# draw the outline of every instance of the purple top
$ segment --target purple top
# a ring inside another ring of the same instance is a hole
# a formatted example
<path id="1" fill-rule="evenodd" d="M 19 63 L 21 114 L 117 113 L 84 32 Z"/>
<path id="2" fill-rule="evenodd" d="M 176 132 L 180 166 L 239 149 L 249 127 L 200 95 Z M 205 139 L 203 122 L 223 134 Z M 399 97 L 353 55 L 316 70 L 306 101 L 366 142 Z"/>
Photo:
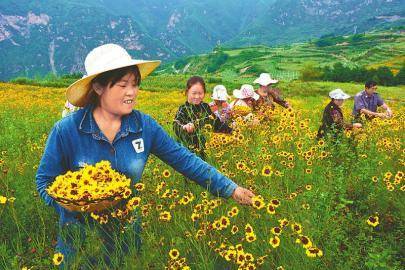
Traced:
<path id="1" fill-rule="evenodd" d="M 365 90 L 362 91 L 355 95 L 354 100 L 354 104 L 353 115 L 355 116 L 359 116 L 360 114 L 360 110 L 362 109 L 366 109 L 373 112 L 376 112 L 378 106 L 382 106 L 384 103 L 383 99 L 380 97 L 378 93 L 374 93 L 370 96 L 367 94 Z"/>

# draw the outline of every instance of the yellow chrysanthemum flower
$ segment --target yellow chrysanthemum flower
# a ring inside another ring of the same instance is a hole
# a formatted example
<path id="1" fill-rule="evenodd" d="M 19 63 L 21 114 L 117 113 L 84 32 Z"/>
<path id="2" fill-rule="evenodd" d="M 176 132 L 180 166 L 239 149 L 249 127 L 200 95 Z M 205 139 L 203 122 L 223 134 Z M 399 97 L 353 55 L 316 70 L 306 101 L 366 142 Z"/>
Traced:
<path id="1" fill-rule="evenodd" d="M 273 171 L 271 166 L 265 165 L 262 170 L 261 173 L 262 176 L 269 177 L 273 174 Z"/>
<path id="2" fill-rule="evenodd" d="M 53 260 L 53 264 L 57 266 L 58 266 L 63 262 L 64 256 L 62 253 L 55 253 L 52 260 Z"/>
<path id="3" fill-rule="evenodd" d="M 257 209 L 262 209 L 265 205 L 263 197 L 260 195 L 256 196 L 255 195 L 252 199 L 252 206 Z"/>
<path id="4" fill-rule="evenodd" d="M 379 217 L 377 216 L 370 216 L 367 220 L 367 222 L 366 220 L 367 224 L 373 227 L 377 227 L 375 226 L 379 225 Z"/>
<path id="5" fill-rule="evenodd" d="M 170 259 L 175 260 L 179 258 L 180 254 L 178 250 L 176 249 L 171 249 L 169 252 Z"/>
<path id="6" fill-rule="evenodd" d="M 7 197 L 1 196 L 0 197 L 0 204 L 5 204 L 7 201 Z"/>
<path id="7" fill-rule="evenodd" d="M 323 254 L 322 250 L 319 249 L 315 247 L 308 247 L 310 248 L 306 249 L 306 255 L 309 257 L 313 258 L 318 257 L 322 257 L 323 255 Z"/>
<path id="8" fill-rule="evenodd" d="M 277 248 L 280 244 L 280 238 L 277 236 L 273 236 L 275 237 L 271 237 L 269 241 L 270 245 L 274 248 Z"/>
<path id="9" fill-rule="evenodd" d="M 164 212 L 159 213 L 159 220 L 167 222 L 168 221 L 170 221 L 172 217 L 170 212 L 166 211 L 162 211 Z"/>

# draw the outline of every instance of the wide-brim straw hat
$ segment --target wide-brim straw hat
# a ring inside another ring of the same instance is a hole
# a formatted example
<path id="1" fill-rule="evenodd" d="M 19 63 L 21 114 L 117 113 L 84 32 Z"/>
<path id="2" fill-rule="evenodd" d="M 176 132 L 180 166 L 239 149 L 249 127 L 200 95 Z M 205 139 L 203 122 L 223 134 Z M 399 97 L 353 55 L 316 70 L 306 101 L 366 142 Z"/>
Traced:
<path id="1" fill-rule="evenodd" d="M 233 91 L 233 95 L 237 98 L 239 99 L 252 98 L 256 100 L 258 100 L 260 97 L 254 90 L 253 86 L 248 84 L 243 84 L 240 89 L 236 89 Z"/>
<path id="2" fill-rule="evenodd" d="M 99 75 L 105 72 L 121 68 L 135 65 L 139 68 L 141 79 L 145 78 L 162 63 L 158 60 L 141 60 L 133 59 L 125 49 L 118 45 L 114 44 L 106 44 L 95 48 L 86 56 L 85 65 L 86 74 L 80 79 L 76 81 L 67 88 L 66 93 L 67 100 L 72 104 L 78 107 L 83 107 L 88 103 L 89 95 L 91 88 L 91 81 Z"/>
<path id="3" fill-rule="evenodd" d="M 256 79 L 255 79 L 254 83 L 257 84 L 264 86 L 268 86 L 269 84 L 273 84 L 278 82 L 278 80 L 272 79 L 270 75 L 271 74 L 265 73 L 261 73 L 259 77 Z"/>
<path id="4" fill-rule="evenodd" d="M 329 92 L 329 97 L 335 99 L 339 99 L 344 100 L 350 98 L 350 95 L 347 94 L 343 92 L 344 91 L 340 89 L 336 89 Z"/>
<path id="5" fill-rule="evenodd" d="M 214 100 L 226 101 L 227 100 L 231 98 L 227 93 L 227 90 L 225 86 L 223 85 L 216 85 L 213 90 L 213 95 L 210 97 Z"/>

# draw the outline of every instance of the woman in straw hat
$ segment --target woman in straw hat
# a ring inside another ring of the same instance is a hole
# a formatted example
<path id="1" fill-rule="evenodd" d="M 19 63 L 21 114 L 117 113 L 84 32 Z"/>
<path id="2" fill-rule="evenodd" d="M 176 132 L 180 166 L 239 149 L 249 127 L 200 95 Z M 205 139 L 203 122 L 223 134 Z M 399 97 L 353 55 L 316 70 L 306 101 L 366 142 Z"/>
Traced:
<path id="1" fill-rule="evenodd" d="M 243 107 L 247 107 L 251 109 L 253 108 L 253 106 L 254 102 L 258 100 L 260 97 L 257 93 L 255 93 L 253 86 L 248 84 L 243 84 L 240 89 L 235 89 L 233 92 L 234 97 L 236 98 L 235 100 L 231 102 L 230 106 L 232 109 L 237 106 Z"/>
<path id="2" fill-rule="evenodd" d="M 213 101 L 209 103 L 210 108 L 213 113 L 219 121 L 221 124 L 215 131 L 229 133 L 230 131 L 228 127 L 227 129 L 227 124 L 231 117 L 232 112 L 227 100 L 231 99 L 227 92 L 227 90 L 224 85 L 216 85 L 213 90 L 212 99 Z"/>
<path id="3" fill-rule="evenodd" d="M 231 102 L 230 106 L 232 110 L 232 114 L 237 117 L 241 116 L 243 120 L 250 124 L 255 125 L 259 124 L 259 120 L 255 116 L 253 113 L 253 107 L 254 103 L 258 100 L 260 96 L 255 92 L 253 86 L 248 84 L 243 84 L 240 89 L 234 89 L 233 94 L 236 99 Z"/>
<path id="4" fill-rule="evenodd" d="M 350 124 L 344 122 L 343 113 L 341 109 L 345 99 L 347 99 L 351 97 L 340 89 L 335 89 L 330 92 L 328 96 L 332 99 L 326 106 L 323 113 L 322 123 L 318 131 L 317 137 L 322 138 L 328 135 L 328 134 L 335 138 L 345 129 L 361 128 L 363 126 L 359 123 Z"/>
<path id="5" fill-rule="evenodd" d="M 261 97 L 256 101 L 254 103 L 254 110 L 257 110 L 264 106 L 274 109 L 275 107 L 274 102 L 285 108 L 291 107 L 290 104 L 281 97 L 281 91 L 277 88 L 272 88 L 272 85 L 278 83 L 278 80 L 272 79 L 269 73 L 261 73 L 259 77 L 254 81 L 255 84 L 259 84 L 259 89 L 255 92 Z"/>
<path id="6" fill-rule="evenodd" d="M 93 49 L 86 57 L 85 62 L 86 76 L 69 86 L 66 93 L 68 100 L 72 105 L 83 108 L 72 113 L 56 123 L 49 135 L 45 149 L 36 176 L 36 183 L 38 192 L 47 205 L 53 206 L 59 215 L 60 232 L 58 237 L 57 250 L 65 256 L 64 262 L 68 264 L 77 250 L 73 244 L 74 240 L 70 231 L 79 231 L 78 235 L 83 235 L 84 222 L 80 213 L 67 210 L 60 205 L 47 193 L 46 188 L 58 175 L 77 170 L 85 164 L 94 164 L 102 160 L 109 160 L 113 169 L 124 174 L 132 180 L 131 187 L 140 180 L 145 165 L 150 154 L 155 155 L 184 175 L 215 194 L 224 197 L 230 197 L 242 204 L 250 204 L 253 193 L 246 189 L 239 186 L 231 180 L 221 174 L 214 168 L 174 141 L 153 118 L 137 110 L 133 110 L 141 81 L 159 65 L 161 61 L 146 61 L 132 59 L 125 49 L 115 44 L 106 44 Z M 101 234 L 106 251 L 110 253 L 116 249 L 110 234 Z M 139 232 L 139 223 L 135 221 L 133 231 Z M 106 257 L 107 264 L 110 258 Z"/>

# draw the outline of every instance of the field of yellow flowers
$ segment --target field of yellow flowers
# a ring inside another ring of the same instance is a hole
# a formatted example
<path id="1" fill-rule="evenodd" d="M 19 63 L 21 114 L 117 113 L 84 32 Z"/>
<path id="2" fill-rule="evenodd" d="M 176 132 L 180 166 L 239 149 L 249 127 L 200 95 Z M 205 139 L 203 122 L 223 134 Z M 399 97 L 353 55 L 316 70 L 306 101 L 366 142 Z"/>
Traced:
<path id="1" fill-rule="evenodd" d="M 348 132 L 337 146 L 315 138 L 324 106 L 328 103 L 327 92 L 339 86 L 352 95 L 361 90 L 363 86 L 353 84 L 311 83 L 293 82 L 282 86 L 294 110 L 277 109 L 258 116 L 260 125 L 248 125 L 241 121 L 233 135 L 211 134 L 207 126 L 208 150 L 208 161 L 236 182 L 252 190 L 256 195 L 253 206 L 239 206 L 235 202 L 214 197 L 200 187 L 190 182 L 155 157 L 151 157 L 138 187 L 137 214 L 142 220 L 142 247 L 139 254 L 132 243 L 128 254 L 110 254 L 113 265 L 121 258 L 126 265 L 118 269 L 343 269 L 404 269 L 404 196 L 405 186 L 403 178 L 405 159 L 404 141 L 405 115 L 403 87 L 380 87 L 380 93 L 394 111 L 394 118 L 385 120 L 377 120 L 367 124 L 362 131 L 354 133 Z M 35 188 L 35 175 L 48 133 L 55 122 L 60 119 L 64 101 L 64 89 L 48 88 L 0 83 L 0 269 L 56 269 L 64 258 L 54 251 L 59 221 L 54 210 L 44 205 Z M 171 124 L 178 106 L 186 100 L 182 91 L 170 89 L 170 91 L 140 91 L 137 109 L 153 116 L 173 135 Z M 100 241 L 95 231 L 89 228 L 85 244 L 81 249 L 71 269 L 103 269 L 103 263 L 96 259 L 101 256 Z M 349 119 L 353 101 L 349 100 L 344 106 L 345 119 Z M 116 228 L 124 234 L 127 226 Z"/>

